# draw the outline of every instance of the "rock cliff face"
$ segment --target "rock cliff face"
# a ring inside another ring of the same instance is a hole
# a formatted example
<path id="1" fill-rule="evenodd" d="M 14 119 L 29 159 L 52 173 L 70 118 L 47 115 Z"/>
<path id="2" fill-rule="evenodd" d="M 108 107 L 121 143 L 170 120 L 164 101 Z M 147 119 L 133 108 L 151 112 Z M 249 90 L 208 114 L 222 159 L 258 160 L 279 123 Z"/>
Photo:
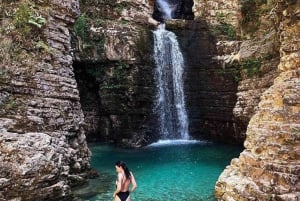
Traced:
<path id="1" fill-rule="evenodd" d="M 87 124 L 86 131 L 89 140 L 112 140 L 117 143 L 132 146 L 138 146 L 147 144 L 159 138 L 155 129 L 155 117 L 152 111 L 155 94 L 154 77 L 153 73 L 155 68 L 152 58 L 152 36 L 151 30 L 156 28 L 149 26 L 149 22 L 155 22 L 151 17 L 152 13 L 159 21 L 159 13 L 153 1 L 145 2 L 127 2 L 125 6 L 122 2 L 113 1 L 110 5 L 103 1 L 94 1 L 94 4 L 82 4 L 82 10 L 85 14 L 78 19 L 84 19 L 87 26 L 86 37 L 77 30 L 77 47 L 79 51 L 76 55 L 75 71 L 80 90 L 82 106 Z M 186 61 L 185 85 L 187 105 L 190 121 L 190 132 L 193 137 L 225 140 L 231 142 L 239 143 L 244 140 L 244 135 L 240 135 L 240 131 L 235 128 L 236 122 L 232 112 L 236 102 L 237 83 L 232 72 L 223 70 L 219 60 L 214 60 L 214 56 L 223 52 L 218 53 L 218 43 L 211 31 L 209 24 L 214 18 L 216 22 L 223 11 L 228 13 L 230 9 L 236 10 L 238 6 L 236 2 L 229 5 L 214 5 L 220 14 L 207 14 L 205 20 L 197 13 L 197 21 L 172 20 L 167 23 L 167 29 L 174 31 L 177 35 Z M 177 17 L 191 19 L 193 18 L 192 10 L 193 2 L 189 1 L 177 1 L 178 10 Z M 232 16 L 225 19 L 236 26 L 236 18 Z M 195 2 L 194 9 L 204 9 L 199 2 Z"/>
<path id="2" fill-rule="evenodd" d="M 86 129 L 89 140 L 101 140 L 112 141 L 118 144 L 126 146 L 139 146 L 144 145 L 155 139 L 155 127 L 153 124 L 153 102 L 155 94 L 152 53 L 152 35 L 151 31 L 157 23 L 151 16 L 153 12 L 153 2 L 143 1 L 110 1 L 110 2 L 98 0 L 87 3 L 82 3 L 81 7 L 84 14 L 80 16 L 75 25 L 75 29 L 77 41 L 75 44 L 78 51 L 75 55 L 76 61 L 74 66 L 81 96 L 81 101 L 87 125 Z M 79 31 L 87 27 L 84 31 L 85 35 Z"/>
<path id="3" fill-rule="evenodd" d="M 239 1 L 231 1 L 227 2 L 219 1 L 194 1 L 193 9 L 195 16 L 195 21 L 185 20 L 175 20 L 167 21 L 167 29 L 175 31 L 185 58 L 185 88 L 187 107 L 190 124 L 190 133 L 193 137 L 211 139 L 225 141 L 233 143 L 242 143 L 245 138 L 245 132 L 250 119 L 256 111 L 261 95 L 272 83 L 277 74 L 277 66 L 279 61 L 278 50 L 278 38 L 272 18 L 265 14 L 261 24 L 261 29 L 254 33 L 263 32 L 270 32 L 267 34 L 258 34 L 255 36 L 246 36 L 248 30 L 244 30 L 243 24 L 239 21 L 242 15 L 246 15 L 245 11 L 241 12 L 241 6 Z"/>
<path id="4" fill-rule="evenodd" d="M 84 181 L 83 173 L 89 169 L 90 153 L 86 143 L 83 127 L 84 119 L 79 100 L 79 95 L 72 65 L 70 29 L 79 13 L 79 6 L 78 1 L 2 1 L 1 6 L 1 36 L 0 95 L 0 200 L 71 200 L 71 194 L 70 187 Z"/>
<path id="5" fill-rule="evenodd" d="M 278 75 L 276 67 L 279 61 L 278 48 L 279 41 L 273 16 L 268 14 L 272 7 L 267 2 L 215 1 L 195 1 L 193 9 L 196 21 L 205 20 L 209 31 L 212 36 L 210 39 L 210 51 L 206 51 L 210 65 L 204 71 L 204 78 L 209 77 L 213 81 L 211 85 L 205 84 L 201 86 L 207 86 L 207 89 L 202 90 L 200 94 L 205 94 L 198 102 L 204 99 L 208 99 L 208 101 L 197 105 L 199 111 L 204 111 L 197 119 L 202 120 L 197 122 L 199 128 L 207 128 L 203 132 L 209 133 L 209 136 L 215 136 L 214 138 L 242 143 L 244 141 L 246 129 L 250 119 L 256 111 L 261 94 L 272 85 L 274 78 Z M 209 46 L 204 44 L 202 48 L 197 47 L 193 52 L 199 51 L 200 49 L 204 50 Z M 194 63 L 199 64 L 206 60 L 202 58 L 201 60 Z M 208 96 L 210 92 L 214 92 L 214 98 Z M 256 21 L 257 26 L 251 25 L 252 21 Z M 193 60 L 192 54 L 189 60 Z M 215 79 L 211 78 L 214 73 Z M 254 28 L 249 29 L 250 25 Z"/>
<path id="6" fill-rule="evenodd" d="M 1 2 L 0 57 L 0 148 L 0 200 L 72 200 L 70 186 L 84 182 L 84 174 L 89 168 L 90 154 L 86 144 L 85 132 L 89 140 L 113 141 L 119 144 L 134 147 L 145 145 L 157 139 L 155 121 L 155 117 L 152 111 L 155 93 L 152 52 L 152 32 L 158 23 L 151 16 L 156 17 L 158 10 L 153 0 L 113 0 L 109 1 L 103 0 L 82 1 L 80 14 L 78 1 L 20 1 Z M 208 138 L 240 143 L 244 141 L 247 127 L 246 149 L 239 158 L 233 160 L 220 177 L 216 187 L 216 197 L 221 200 L 299 200 L 299 123 L 299 85 L 299 45 L 299 0 L 245 1 L 178 0 L 178 7 L 175 12 L 176 18 L 196 20 L 175 20 L 167 22 L 167 28 L 176 33 L 186 61 L 185 84 L 187 109 L 190 122 L 190 133 L 196 138 Z M 75 33 L 70 31 L 74 24 Z"/>
<path id="7" fill-rule="evenodd" d="M 277 1 L 273 2 L 276 6 L 273 12 L 276 12 L 276 21 L 278 24 L 280 39 L 280 62 L 278 66 L 279 73 L 271 87 L 266 90 L 263 94 L 256 113 L 251 119 L 247 131 L 247 137 L 245 143 L 245 149 L 240 155 L 239 159 L 233 159 L 230 166 L 226 168 L 220 177 L 216 185 L 216 195 L 219 200 L 266 200 L 295 201 L 300 199 L 300 163 L 299 159 L 300 141 L 299 137 L 300 119 L 300 99 L 299 95 L 300 77 L 300 52 L 299 35 L 300 31 L 299 18 L 299 1 Z"/>
<path id="8" fill-rule="evenodd" d="M 239 5 L 240 5 L 238 0 L 222 1 L 223 0 L 218 1 L 208 0 L 194 0 L 193 11 L 195 16 L 195 20 L 203 20 L 203 19 L 210 24 L 218 24 L 219 22 L 219 17 L 222 16 L 226 16 L 226 22 L 236 27 L 240 26 L 239 25 L 240 12 Z"/>
<path id="9" fill-rule="evenodd" d="M 195 20 L 172 20 L 167 23 L 167 29 L 174 31 L 177 35 L 186 61 L 185 83 L 186 97 L 190 123 L 190 132 L 193 137 L 200 138 L 208 138 L 237 143 L 242 143 L 245 138 L 245 132 L 250 119 L 256 111 L 261 95 L 272 83 L 277 74 L 278 57 L 278 38 L 272 18 L 267 15 L 261 22 L 262 28 L 257 36 L 248 36 L 249 29 L 244 29 L 251 23 L 246 21 L 244 27 L 241 27 L 241 16 L 248 14 L 241 11 L 240 1 L 200 1 L 177 1 L 178 13 L 177 17 L 191 19 L 195 17 Z M 77 41 L 75 49 L 80 50 L 75 54 L 76 62 L 74 66 L 81 96 L 81 102 L 87 125 L 86 129 L 89 140 L 112 140 L 118 143 L 133 146 L 138 146 L 146 144 L 158 138 L 157 133 L 153 128 L 155 116 L 152 112 L 155 89 L 153 78 L 152 41 L 151 30 L 156 28 L 148 25 L 157 23 L 151 18 L 152 13 L 159 20 L 159 10 L 153 1 L 112 1 L 109 5 L 106 1 L 96 0 L 81 6 L 83 14 L 77 21 L 79 25 L 75 27 Z M 195 16 L 191 14 L 190 10 L 194 11 Z M 267 13 L 262 9 L 261 13 Z"/>

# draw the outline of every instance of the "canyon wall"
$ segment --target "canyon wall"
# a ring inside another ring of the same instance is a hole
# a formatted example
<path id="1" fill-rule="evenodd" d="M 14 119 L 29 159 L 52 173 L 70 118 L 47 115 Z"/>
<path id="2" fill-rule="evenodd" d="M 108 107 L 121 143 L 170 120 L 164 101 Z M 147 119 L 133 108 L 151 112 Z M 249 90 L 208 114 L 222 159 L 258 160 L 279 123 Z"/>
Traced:
<path id="1" fill-rule="evenodd" d="M 155 7 L 154 1 L 140 0 L 136 1 L 98 0 L 84 2 L 79 6 L 79 1 L 25 1 L 1 2 L 0 71 L 0 200 L 72 200 L 71 187 L 84 182 L 84 178 L 89 167 L 90 153 L 86 144 L 85 133 L 90 141 L 109 141 L 124 146 L 137 147 L 145 145 L 158 139 L 153 103 L 155 97 L 154 74 L 154 65 L 152 55 L 152 32 L 158 24 L 152 17 Z M 194 15 L 190 13 L 191 8 L 185 8 L 186 13 L 177 17 L 186 19 L 167 21 L 167 28 L 176 33 L 186 61 L 185 84 L 187 109 L 190 121 L 190 132 L 193 137 L 240 143 L 244 141 L 247 127 L 246 149 L 238 159 L 234 159 L 220 177 L 216 187 L 216 195 L 219 200 L 299 200 L 299 32 L 299 1 L 214 1 L 208 0 L 181 1 L 177 0 L 183 5 L 193 6 Z"/>
<path id="2" fill-rule="evenodd" d="M 159 139 L 156 121 L 158 119 L 153 111 L 156 88 L 154 81 L 154 65 L 152 55 L 153 50 L 152 43 L 152 35 L 151 31 L 156 29 L 157 22 L 151 18 L 151 15 L 159 20 L 159 13 L 153 1 L 144 1 L 124 3 L 115 1 L 108 5 L 103 1 L 92 1 L 95 3 L 82 4 L 83 15 L 77 19 L 78 24 L 82 22 L 81 29 L 86 24 L 85 35 L 75 28 L 77 42 L 74 48 L 78 50 L 75 54 L 76 61 L 74 65 L 81 98 L 81 102 L 87 125 L 86 130 L 88 139 L 92 141 L 110 141 L 125 146 L 139 146 L 148 144 Z M 237 82 L 232 71 L 223 71 L 221 61 L 213 58 L 219 54 L 216 36 L 211 32 L 210 21 L 197 13 L 197 20 L 193 22 L 193 15 L 189 13 L 192 9 L 193 3 L 189 1 L 178 1 L 179 12 L 177 17 L 187 18 L 188 20 L 181 19 L 168 21 L 166 29 L 176 32 L 185 60 L 185 86 L 187 107 L 190 124 L 190 134 L 195 138 L 220 140 L 232 143 L 241 143 L 244 139 L 244 135 L 240 135 L 240 131 L 235 128 L 236 122 L 232 113 L 236 102 Z M 236 6 L 223 8 L 220 4 L 219 12 L 237 9 L 238 4 L 229 4 Z M 203 9 L 202 4 L 195 3 L 194 8 Z M 187 7 L 185 13 L 179 14 L 183 7 Z M 219 15 L 214 14 L 215 21 Z M 236 22 L 230 18 L 230 22 Z M 223 34 L 222 39 L 227 38 Z"/>
<path id="3" fill-rule="evenodd" d="M 203 139 L 210 139 L 225 142 L 242 144 L 244 142 L 246 129 L 250 119 L 257 110 L 258 103 L 263 92 L 272 85 L 274 78 L 278 75 L 277 70 L 277 66 L 279 61 L 278 44 L 278 35 L 276 31 L 276 25 L 273 21 L 272 15 L 268 15 L 266 10 L 270 11 L 273 8 L 265 3 L 260 3 L 252 5 L 244 4 L 238 1 L 225 2 L 221 1 L 194 1 L 193 9 L 195 20 L 171 20 L 166 22 L 168 29 L 175 32 L 179 41 L 185 60 L 185 88 L 187 107 L 190 124 L 190 133 L 193 137 Z M 249 14 L 247 8 L 251 5 L 258 14 L 257 19 L 259 26 L 252 30 L 245 29 L 249 26 Z M 248 19 L 248 21 L 243 21 L 242 16 Z"/>
<path id="4" fill-rule="evenodd" d="M 300 199 L 300 154 L 300 140 L 299 136 L 300 120 L 300 99 L 299 95 L 300 79 L 300 52 L 299 36 L 300 30 L 299 1 L 274 1 L 274 19 L 278 26 L 278 32 L 280 40 L 280 62 L 278 66 L 279 73 L 271 87 L 264 92 L 259 103 L 257 111 L 250 121 L 247 131 L 247 137 L 245 143 L 245 149 L 237 159 L 233 159 L 230 164 L 221 175 L 216 185 L 215 193 L 218 200 L 260 200 L 295 201 Z"/>
<path id="5" fill-rule="evenodd" d="M 0 82 L 0 194 L 0 200 L 72 200 L 71 187 L 85 181 L 84 176 L 89 168 L 90 153 L 86 143 L 84 129 L 84 119 L 79 100 L 79 94 L 72 66 L 71 39 L 70 31 L 76 18 L 80 13 L 78 1 L 58 1 L 1 1 L 1 28 L 0 43 L 1 47 Z"/>
<path id="6" fill-rule="evenodd" d="M 75 71 L 81 97 L 81 103 L 87 125 L 86 130 L 88 139 L 92 141 L 109 141 L 124 146 L 135 147 L 148 144 L 158 138 L 156 128 L 154 121 L 155 117 L 153 113 L 153 102 L 155 98 L 154 71 L 154 67 L 152 55 L 153 48 L 152 41 L 152 31 L 158 23 L 151 17 L 154 3 L 142 0 L 136 1 L 110 1 L 109 5 L 107 1 L 96 0 L 88 3 L 82 2 L 81 6 L 83 14 L 79 17 L 74 27 L 76 35 L 74 38 L 75 60 Z"/>
<path id="7" fill-rule="evenodd" d="M 251 27 L 249 22 L 241 23 L 242 15 L 248 17 L 239 1 L 221 2 L 223 1 L 178 1 L 178 8 L 189 6 L 182 15 L 177 13 L 177 17 L 187 18 L 167 21 L 167 29 L 175 32 L 179 41 L 186 62 L 185 85 L 187 107 L 190 124 L 190 134 L 194 137 L 200 139 L 211 139 L 233 143 L 243 143 L 248 122 L 257 109 L 261 94 L 270 86 L 277 75 L 276 67 L 279 61 L 277 32 L 272 17 L 268 17 L 266 9 L 259 4 L 251 7 L 259 10 L 261 30 L 251 32 L 261 35 L 251 35 L 246 27 Z M 158 139 L 155 120 L 157 119 L 153 111 L 156 87 L 154 85 L 154 65 L 152 55 L 152 31 L 157 23 L 150 15 L 159 20 L 159 10 L 153 1 L 143 1 L 133 2 L 113 1 L 109 4 L 100 0 L 95 0 L 88 4 L 82 3 L 82 14 L 75 25 L 74 49 L 76 49 L 74 66 L 81 97 L 81 102 L 85 117 L 87 137 L 91 141 L 109 141 L 128 146 L 139 146 L 148 144 Z M 194 10 L 194 16 L 188 14 L 190 10 Z"/>
<path id="8" fill-rule="evenodd" d="M 224 1 L 220 0 L 216 1 L 210 0 L 194 0 L 193 11 L 195 16 L 195 20 L 204 20 L 209 24 L 219 24 L 219 17 L 222 16 L 226 16 L 226 23 L 230 24 L 237 28 L 239 27 L 239 18 L 241 17 L 240 8 L 240 3 L 238 0 Z"/>

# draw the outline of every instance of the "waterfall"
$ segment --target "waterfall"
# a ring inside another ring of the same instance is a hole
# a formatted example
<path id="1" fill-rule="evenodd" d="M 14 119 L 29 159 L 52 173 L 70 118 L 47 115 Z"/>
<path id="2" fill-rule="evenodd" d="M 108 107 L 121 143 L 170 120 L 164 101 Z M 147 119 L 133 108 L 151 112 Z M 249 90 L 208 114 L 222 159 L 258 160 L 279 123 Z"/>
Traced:
<path id="1" fill-rule="evenodd" d="M 165 15 L 164 14 L 164 19 L 172 19 L 172 12 L 173 12 L 169 4 L 164 0 L 158 0 L 157 2 L 159 6 L 162 10 L 162 11 Z"/>
<path id="2" fill-rule="evenodd" d="M 182 54 L 180 50 L 178 42 L 174 33 L 166 30 L 165 29 L 164 25 L 160 25 L 158 29 L 154 33 L 154 54 L 156 67 L 155 78 L 157 87 L 156 110 L 159 116 L 160 131 L 163 139 L 189 139 L 188 128 L 188 120 L 185 105 L 184 95 L 183 78 L 184 62 Z"/>

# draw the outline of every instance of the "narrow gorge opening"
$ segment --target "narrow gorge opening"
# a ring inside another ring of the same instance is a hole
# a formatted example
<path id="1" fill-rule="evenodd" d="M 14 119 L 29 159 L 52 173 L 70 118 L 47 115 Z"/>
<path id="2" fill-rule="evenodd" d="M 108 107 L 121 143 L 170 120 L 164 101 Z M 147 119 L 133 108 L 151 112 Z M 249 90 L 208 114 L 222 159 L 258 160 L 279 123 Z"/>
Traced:
<path id="1" fill-rule="evenodd" d="M 194 14 L 192 8 L 194 4 L 193 0 L 157 0 L 159 1 L 155 1 L 154 7 L 153 18 L 158 21 L 162 22 L 163 20 L 167 18 L 172 19 L 182 19 L 193 20 L 194 18 Z M 165 6 L 168 6 L 169 8 L 169 12 L 167 13 L 163 12 L 163 10 Z"/>

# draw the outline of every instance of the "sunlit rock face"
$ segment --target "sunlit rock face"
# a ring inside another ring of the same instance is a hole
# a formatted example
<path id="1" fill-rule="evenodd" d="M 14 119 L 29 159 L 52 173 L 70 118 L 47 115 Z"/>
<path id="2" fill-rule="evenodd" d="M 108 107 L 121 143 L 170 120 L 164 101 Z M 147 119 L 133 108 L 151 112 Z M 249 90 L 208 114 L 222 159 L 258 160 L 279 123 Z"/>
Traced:
<path id="1" fill-rule="evenodd" d="M 239 159 L 233 159 L 231 163 L 220 176 L 216 186 L 215 194 L 219 200 L 266 200 L 295 201 L 300 199 L 300 140 L 299 136 L 300 124 L 300 99 L 299 95 L 300 79 L 300 46 L 298 40 L 300 31 L 299 20 L 299 1 L 275 1 L 276 7 L 276 14 L 275 18 L 279 28 L 278 33 L 280 37 L 280 62 L 278 66 L 279 74 L 274 81 L 273 85 L 263 93 L 257 111 L 250 121 L 247 131 L 247 137 L 245 143 L 245 149 L 240 155 Z"/>
<path id="2" fill-rule="evenodd" d="M 1 46 L 4 50 L 2 56 L 0 83 L 0 188 L 0 200 L 71 200 L 71 186 L 84 182 L 83 174 L 89 169 L 90 153 L 86 143 L 83 127 L 84 119 L 79 100 L 79 94 L 72 66 L 70 29 L 79 13 L 79 1 L 52 1 L 48 5 L 36 0 L 35 12 L 40 13 L 42 17 L 46 19 L 46 23 L 38 31 L 26 36 L 29 40 L 19 40 L 13 36 L 24 37 L 25 32 L 15 32 L 12 15 L 5 15 L 3 22 L 8 26 L 3 26 L 1 32 Z M 26 3 L 15 1 L 10 3 L 6 2 L 1 3 L 9 13 L 27 7 Z M 37 42 L 44 45 L 44 49 L 40 49 L 36 46 Z M 13 46 L 18 43 L 24 49 L 18 50 L 19 46 Z"/>
<path id="3" fill-rule="evenodd" d="M 232 0 L 228 1 L 220 0 L 214 1 L 216 0 L 194 0 L 193 10 L 192 10 L 195 16 L 195 20 L 201 20 L 205 19 L 209 24 L 217 24 L 218 22 L 218 18 L 222 15 L 226 16 L 226 22 L 233 25 L 233 26 L 238 27 L 240 15 L 240 1 L 238 0 Z"/>

